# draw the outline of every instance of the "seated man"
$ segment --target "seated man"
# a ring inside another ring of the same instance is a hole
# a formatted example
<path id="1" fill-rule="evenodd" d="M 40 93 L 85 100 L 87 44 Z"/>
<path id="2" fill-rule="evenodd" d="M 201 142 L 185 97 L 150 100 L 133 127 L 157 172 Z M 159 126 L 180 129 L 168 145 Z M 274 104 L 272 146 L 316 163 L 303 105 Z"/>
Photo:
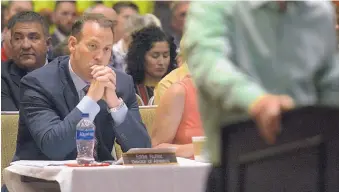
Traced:
<path id="1" fill-rule="evenodd" d="M 7 61 L 12 58 L 12 50 L 10 42 L 10 28 L 8 28 L 8 22 L 12 17 L 18 13 L 26 11 L 32 11 L 33 9 L 33 5 L 32 1 L 8 1 L 7 5 L 4 9 L 2 13 L 2 20 L 4 27 L 2 30 L 1 47 L 1 62 L 3 62 Z"/>
<path id="2" fill-rule="evenodd" d="M 8 24 L 8 28 L 11 29 L 11 45 L 13 52 L 11 61 L 9 60 L 1 65 L 1 103 L 2 101 L 1 110 L 4 111 L 18 111 L 19 107 L 19 96 L 20 92 L 19 87 L 21 78 L 31 71 L 44 66 L 47 62 L 46 58 L 48 47 L 50 43 L 50 39 L 47 25 L 44 21 L 43 17 L 37 13 L 30 11 L 19 13 L 11 18 Z"/>
<path id="3" fill-rule="evenodd" d="M 62 56 L 55 59 L 50 64 L 27 75 L 22 80 L 20 86 L 21 96 L 19 125 L 17 145 L 14 160 L 75 160 L 77 155 L 76 144 L 76 126 L 81 119 L 81 113 L 89 113 L 89 117 L 96 126 L 96 161 L 114 160 L 111 154 L 115 138 L 124 152 L 132 148 L 146 148 L 151 147 L 150 139 L 141 119 L 131 77 L 123 73 L 113 70 L 107 66 L 112 53 L 113 37 L 113 23 L 101 14 L 85 14 L 74 23 L 68 45 L 70 52 L 70 56 Z"/>

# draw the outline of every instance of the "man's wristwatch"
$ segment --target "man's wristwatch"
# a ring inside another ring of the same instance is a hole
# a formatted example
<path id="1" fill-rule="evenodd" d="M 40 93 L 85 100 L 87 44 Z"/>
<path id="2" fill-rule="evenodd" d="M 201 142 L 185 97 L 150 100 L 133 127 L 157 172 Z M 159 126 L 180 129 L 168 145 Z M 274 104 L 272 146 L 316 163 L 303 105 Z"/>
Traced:
<path id="1" fill-rule="evenodd" d="M 113 112 L 117 112 L 118 111 L 125 105 L 124 101 L 120 98 L 119 99 L 120 103 L 117 107 L 111 108 L 109 109 L 109 113 Z"/>

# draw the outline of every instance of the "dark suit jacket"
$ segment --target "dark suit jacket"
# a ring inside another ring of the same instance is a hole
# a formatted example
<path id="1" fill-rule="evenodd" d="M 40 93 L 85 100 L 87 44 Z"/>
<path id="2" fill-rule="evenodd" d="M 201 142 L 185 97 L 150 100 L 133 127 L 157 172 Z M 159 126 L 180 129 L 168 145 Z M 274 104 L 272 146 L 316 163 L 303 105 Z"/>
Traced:
<path id="1" fill-rule="evenodd" d="M 19 89 L 20 81 L 23 76 L 27 74 L 28 73 L 24 70 L 19 68 L 13 61 L 14 60 L 8 60 L 8 61 L 1 64 L 1 111 L 18 111 L 19 107 L 19 95 L 20 91 Z"/>
<path id="2" fill-rule="evenodd" d="M 52 47 L 55 47 L 56 46 L 61 42 L 55 34 L 54 32 L 51 36 L 51 39 Z"/>
<path id="3" fill-rule="evenodd" d="M 1 103 L 2 101 L 1 110 L 4 111 L 18 111 L 20 102 L 19 104 L 20 88 L 19 90 L 20 82 L 21 78 L 27 74 L 27 71 L 20 68 L 15 64 L 13 60 L 8 60 L 8 61 L 1 64 Z M 49 63 L 52 60 L 48 60 Z"/>
<path id="4" fill-rule="evenodd" d="M 20 95 L 21 100 L 20 107 L 20 113 L 17 146 L 14 160 L 70 160 L 75 159 L 77 154 L 75 136 L 77 123 L 81 120 L 81 112 L 76 106 L 79 102 L 79 98 L 69 72 L 69 56 L 63 56 L 55 59 L 48 65 L 32 72 L 27 75 L 21 80 Z M 130 76 L 115 70 L 117 81 L 117 95 L 123 99 L 128 108 L 128 111 L 124 122 L 117 127 L 111 115 L 108 111 L 106 103 L 101 100 L 98 103 L 101 109 L 94 121 L 98 143 L 97 154 L 98 152 L 98 161 L 109 160 L 113 160 L 111 153 L 115 138 L 125 152 L 131 148 L 147 148 L 152 146 L 146 129 L 141 120 L 132 80 Z"/>

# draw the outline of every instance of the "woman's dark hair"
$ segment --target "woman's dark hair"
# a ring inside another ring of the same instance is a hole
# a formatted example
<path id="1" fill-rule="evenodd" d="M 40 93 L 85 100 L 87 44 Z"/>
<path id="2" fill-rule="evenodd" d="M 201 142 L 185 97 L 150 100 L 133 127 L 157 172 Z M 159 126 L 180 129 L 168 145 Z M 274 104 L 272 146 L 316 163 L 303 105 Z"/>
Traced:
<path id="1" fill-rule="evenodd" d="M 170 72 L 177 67 L 175 57 L 176 59 L 176 46 L 173 38 L 168 36 L 157 26 L 152 25 L 141 29 L 141 30 L 137 31 L 132 34 L 132 41 L 129 47 L 126 59 L 127 67 L 127 73 L 132 76 L 133 80 L 135 84 L 140 84 L 144 81 L 145 75 L 145 56 L 148 51 L 152 48 L 154 43 L 162 41 L 167 41 L 169 45 L 170 49 L 170 63 L 167 70 L 166 75 Z"/>

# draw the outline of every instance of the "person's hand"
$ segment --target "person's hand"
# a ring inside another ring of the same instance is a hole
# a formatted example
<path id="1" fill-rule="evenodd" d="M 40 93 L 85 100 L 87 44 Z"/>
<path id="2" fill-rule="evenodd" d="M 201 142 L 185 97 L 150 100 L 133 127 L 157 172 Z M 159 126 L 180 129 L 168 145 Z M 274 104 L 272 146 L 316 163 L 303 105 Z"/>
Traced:
<path id="1" fill-rule="evenodd" d="M 261 136 L 267 143 L 271 144 L 275 143 L 276 137 L 280 132 L 280 123 L 281 113 L 290 109 L 294 108 L 294 102 L 292 98 L 288 96 L 284 95 L 264 95 L 257 100 L 250 108 L 249 112 L 250 114 L 257 124 Z"/>
<path id="2" fill-rule="evenodd" d="M 117 96 L 116 93 L 116 75 L 114 71 L 110 68 L 106 66 L 100 66 L 94 65 L 92 68 L 92 73 L 93 79 L 105 82 L 105 86 L 104 93 L 102 97 L 102 98 L 107 104 L 109 108 L 111 108 L 116 107 L 120 105 L 120 101 Z"/>
<path id="3" fill-rule="evenodd" d="M 91 98 L 93 100 L 97 102 L 98 101 L 103 97 L 105 89 L 105 84 L 106 82 L 96 80 L 92 80 L 88 91 L 86 95 L 87 96 Z"/>

